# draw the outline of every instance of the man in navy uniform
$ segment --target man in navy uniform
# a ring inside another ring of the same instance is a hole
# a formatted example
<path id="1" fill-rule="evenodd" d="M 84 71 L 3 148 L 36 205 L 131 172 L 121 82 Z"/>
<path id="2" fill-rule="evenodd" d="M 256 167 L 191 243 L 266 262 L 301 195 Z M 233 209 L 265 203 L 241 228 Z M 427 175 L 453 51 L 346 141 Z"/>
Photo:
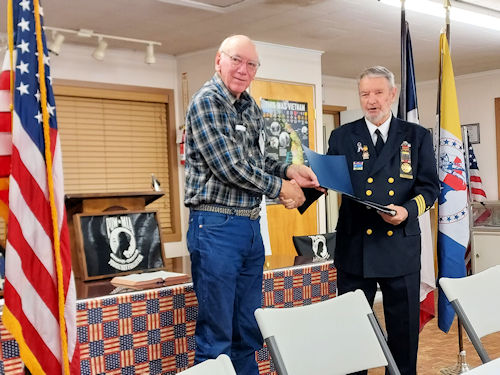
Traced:
<path id="1" fill-rule="evenodd" d="M 421 243 L 418 217 L 433 205 L 439 193 L 439 186 L 431 134 L 424 127 L 395 118 L 390 111 L 397 94 L 393 73 L 381 66 L 374 66 L 361 73 L 358 86 L 361 106 L 365 117 L 342 126 L 333 131 L 329 139 L 328 154 L 345 155 L 355 195 L 360 198 L 388 206 L 396 212 L 394 217 L 369 208 L 343 195 L 338 219 L 334 262 L 337 269 L 337 282 L 339 295 L 361 288 L 372 306 L 378 283 L 382 292 L 388 343 L 402 374 L 416 375 L 419 327 L 420 247 Z"/>

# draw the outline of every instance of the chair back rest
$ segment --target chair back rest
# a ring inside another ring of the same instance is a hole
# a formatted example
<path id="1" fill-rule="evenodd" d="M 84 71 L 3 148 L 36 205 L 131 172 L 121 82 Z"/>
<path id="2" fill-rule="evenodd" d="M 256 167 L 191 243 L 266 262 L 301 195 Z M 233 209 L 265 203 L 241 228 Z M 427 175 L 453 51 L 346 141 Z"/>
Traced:
<path id="1" fill-rule="evenodd" d="M 457 299 L 479 338 L 483 337 L 494 332 L 500 331 L 500 319 L 499 315 L 500 309 L 500 265 L 497 265 L 481 272 L 464 278 L 440 278 L 439 283 L 447 298 L 451 302 Z"/>
<path id="2" fill-rule="evenodd" d="M 236 375 L 234 368 L 230 359 L 227 355 L 221 354 L 215 359 L 207 360 L 192 367 L 178 374 L 179 375 Z"/>
<path id="3" fill-rule="evenodd" d="M 358 290 L 328 300 L 305 306 L 289 308 L 275 308 L 257 309 L 255 315 L 260 329 L 264 338 L 274 337 L 277 346 L 289 375 L 318 374 L 341 375 L 370 368 L 388 365 L 387 361 L 367 315 L 373 313 L 363 292 Z"/>

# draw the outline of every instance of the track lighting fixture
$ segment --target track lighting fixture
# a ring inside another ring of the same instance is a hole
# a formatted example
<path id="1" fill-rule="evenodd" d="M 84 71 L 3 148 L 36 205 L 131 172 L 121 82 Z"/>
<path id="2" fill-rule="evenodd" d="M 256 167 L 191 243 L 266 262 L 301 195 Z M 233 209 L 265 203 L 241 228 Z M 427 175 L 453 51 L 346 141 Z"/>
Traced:
<path id="1" fill-rule="evenodd" d="M 148 64 L 154 64 L 156 61 L 154 54 L 154 48 L 153 44 L 148 44 L 146 48 L 145 62 Z"/>
<path id="2" fill-rule="evenodd" d="M 98 45 L 92 54 L 92 55 L 95 59 L 100 61 L 104 60 L 106 49 L 108 45 L 108 43 L 101 37 L 99 37 L 98 41 Z"/>
<path id="3" fill-rule="evenodd" d="M 145 62 L 148 64 L 154 64 L 156 61 L 154 53 L 154 45 L 161 45 L 161 43 L 153 41 L 130 38 L 96 33 L 92 30 L 86 29 L 75 30 L 44 26 L 45 31 L 52 31 L 52 41 L 48 47 L 51 52 L 58 55 L 65 38 L 63 34 L 72 34 L 79 37 L 88 38 L 94 37 L 98 39 L 98 44 L 92 55 L 96 59 L 101 61 L 104 60 L 105 55 L 108 44 L 108 41 L 115 40 L 119 40 L 127 42 L 145 44 L 146 48 Z"/>
<path id="4" fill-rule="evenodd" d="M 64 35 L 53 30 L 52 35 L 52 41 L 48 43 L 48 50 L 56 55 L 59 55 L 60 53 L 61 48 L 64 41 L 65 37 Z"/>

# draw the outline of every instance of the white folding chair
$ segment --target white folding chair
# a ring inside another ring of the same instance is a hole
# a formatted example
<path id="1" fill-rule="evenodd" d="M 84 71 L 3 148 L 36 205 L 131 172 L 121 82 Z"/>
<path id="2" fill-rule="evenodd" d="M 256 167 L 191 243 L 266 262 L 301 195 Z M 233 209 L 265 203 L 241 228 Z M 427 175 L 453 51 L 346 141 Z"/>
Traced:
<path id="1" fill-rule="evenodd" d="M 449 300 L 483 363 L 489 362 L 490 358 L 481 341 L 481 338 L 489 334 L 500 331 L 500 265 L 497 265 L 474 275 L 462 278 L 440 278 L 439 283 L 447 298 Z"/>
<path id="2" fill-rule="evenodd" d="M 500 374 L 500 358 L 496 359 L 478 366 L 462 374 L 467 375 L 496 375 Z"/>
<path id="3" fill-rule="evenodd" d="M 236 375 L 234 368 L 230 359 L 227 355 L 221 354 L 215 359 L 207 360 L 179 373 L 179 375 Z"/>
<path id="4" fill-rule="evenodd" d="M 361 290 L 356 290 L 326 301 L 315 303 L 311 305 L 291 308 L 257 309 L 255 315 L 261 332 L 266 342 L 277 371 L 278 375 L 295 375 L 314 374 L 343 375 L 353 372 L 383 366 L 388 366 L 390 373 L 394 375 L 400 374 L 395 362 L 372 310 L 369 305 L 364 294 Z"/>

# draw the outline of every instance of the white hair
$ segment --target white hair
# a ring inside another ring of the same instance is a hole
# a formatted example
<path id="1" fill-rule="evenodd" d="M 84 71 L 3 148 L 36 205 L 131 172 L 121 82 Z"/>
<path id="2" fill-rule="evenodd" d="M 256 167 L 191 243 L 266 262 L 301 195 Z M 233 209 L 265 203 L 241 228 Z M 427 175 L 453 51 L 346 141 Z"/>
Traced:
<path id="1" fill-rule="evenodd" d="M 229 45 L 236 40 L 244 40 L 248 41 L 253 44 L 254 44 L 252 40 L 247 36 L 243 35 L 231 35 L 223 40 L 219 47 L 218 52 L 222 52 L 226 50 Z"/>
<path id="2" fill-rule="evenodd" d="M 389 83 L 390 87 L 392 88 L 396 87 L 395 82 L 394 75 L 391 71 L 386 68 L 382 66 L 375 66 L 368 68 L 361 72 L 358 79 L 358 85 L 361 80 L 365 77 L 381 77 L 386 78 Z"/>

